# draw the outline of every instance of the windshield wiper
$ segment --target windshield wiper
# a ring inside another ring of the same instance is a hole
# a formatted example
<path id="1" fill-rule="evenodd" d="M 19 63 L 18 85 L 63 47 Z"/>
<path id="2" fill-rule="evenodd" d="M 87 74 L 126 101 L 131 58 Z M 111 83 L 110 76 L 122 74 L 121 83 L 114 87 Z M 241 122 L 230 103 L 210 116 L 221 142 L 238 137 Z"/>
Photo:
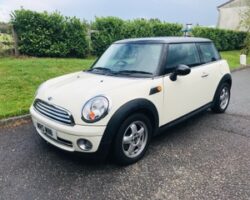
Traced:
<path id="1" fill-rule="evenodd" d="M 89 71 L 97 70 L 106 71 L 111 71 L 112 73 L 112 70 L 108 68 L 102 67 L 95 67 L 88 70 Z"/>
<path id="2" fill-rule="evenodd" d="M 148 72 L 144 71 L 130 70 L 123 70 L 116 72 L 119 74 L 144 74 L 153 75 L 153 73 Z"/>
<path id="3" fill-rule="evenodd" d="M 109 75 L 116 75 L 116 72 L 108 68 L 102 67 L 95 67 L 88 70 L 90 72 L 94 71 L 96 72 L 92 72 L 95 73 Z"/>

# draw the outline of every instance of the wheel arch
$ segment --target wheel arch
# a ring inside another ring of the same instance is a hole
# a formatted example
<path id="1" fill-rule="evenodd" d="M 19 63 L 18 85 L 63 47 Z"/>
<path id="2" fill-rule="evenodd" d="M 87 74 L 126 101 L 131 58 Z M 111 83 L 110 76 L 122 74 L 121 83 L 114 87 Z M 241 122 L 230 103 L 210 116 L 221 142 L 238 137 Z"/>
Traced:
<path id="1" fill-rule="evenodd" d="M 232 84 L 232 78 L 231 74 L 225 74 L 222 78 L 220 82 L 219 83 L 217 88 L 223 83 L 225 82 L 229 84 L 231 89 Z"/>
<path id="2" fill-rule="evenodd" d="M 121 106 L 113 115 L 109 121 L 103 136 L 101 142 L 99 149 L 101 149 L 105 148 L 105 151 L 107 151 L 107 148 L 110 148 L 112 142 L 120 126 L 120 125 L 129 115 L 137 113 L 142 113 L 146 115 L 150 120 L 152 123 L 153 130 L 154 134 L 159 127 L 159 115 L 157 109 L 154 104 L 150 101 L 146 99 L 135 99 L 128 102 Z"/>
<path id="3" fill-rule="evenodd" d="M 215 99 L 218 92 L 218 90 L 221 85 L 221 84 L 226 83 L 228 83 L 230 85 L 230 89 L 232 85 L 232 78 L 231 74 L 227 73 L 229 74 L 225 74 L 221 79 L 218 85 L 217 86 L 213 99 L 213 103 Z"/>

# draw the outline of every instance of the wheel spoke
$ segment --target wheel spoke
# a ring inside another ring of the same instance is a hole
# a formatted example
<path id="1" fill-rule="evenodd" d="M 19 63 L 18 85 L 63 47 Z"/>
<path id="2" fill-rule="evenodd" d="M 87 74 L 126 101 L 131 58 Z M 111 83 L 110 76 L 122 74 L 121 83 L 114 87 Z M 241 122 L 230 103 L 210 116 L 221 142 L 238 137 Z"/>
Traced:
<path id="1" fill-rule="evenodd" d="M 133 134 L 137 132 L 137 128 L 135 124 L 134 123 L 130 125 L 130 126 L 132 133 Z"/>
<path id="2" fill-rule="evenodd" d="M 138 133 L 140 137 L 143 136 L 144 132 L 144 128 L 142 126 L 139 131 L 138 132 Z"/>
<path id="3" fill-rule="evenodd" d="M 123 144 L 130 144 L 132 141 L 132 134 L 128 136 L 124 136 L 123 139 Z"/>
<path id="4" fill-rule="evenodd" d="M 132 155 L 134 152 L 135 146 L 132 144 L 130 144 L 130 145 L 127 151 L 128 151 L 129 155 Z"/>
<path id="5" fill-rule="evenodd" d="M 143 136 L 141 139 L 140 137 L 140 140 L 137 146 L 139 147 L 137 148 L 141 148 L 141 147 L 143 144 L 144 140 Z"/>

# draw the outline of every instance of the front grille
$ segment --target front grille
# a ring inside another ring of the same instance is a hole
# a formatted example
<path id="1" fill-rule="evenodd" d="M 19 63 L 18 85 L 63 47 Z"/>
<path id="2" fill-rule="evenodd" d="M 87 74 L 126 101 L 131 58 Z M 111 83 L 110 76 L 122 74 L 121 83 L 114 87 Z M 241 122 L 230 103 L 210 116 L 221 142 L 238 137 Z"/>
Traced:
<path id="1" fill-rule="evenodd" d="M 34 107 L 38 112 L 47 117 L 61 123 L 69 125 L 74 125 L 74 120 L 72 116 L 69 112 L 64 109 L 54 105 L 49 104 L 39 99 L 36 99 L 34 103 Z"/>

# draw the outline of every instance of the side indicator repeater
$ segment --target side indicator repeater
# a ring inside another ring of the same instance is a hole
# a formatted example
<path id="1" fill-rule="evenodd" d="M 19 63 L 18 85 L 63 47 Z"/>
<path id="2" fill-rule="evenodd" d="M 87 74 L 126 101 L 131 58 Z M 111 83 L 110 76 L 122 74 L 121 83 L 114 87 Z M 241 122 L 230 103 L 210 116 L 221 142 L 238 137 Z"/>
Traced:
<path id="1" fill-rule="evenodd" d="M 162 91 L 162 87 L 160 86 L 156 86 L 158 87 L 151 88 L 149 95 L 152 95 L 158 93 Z"/>

